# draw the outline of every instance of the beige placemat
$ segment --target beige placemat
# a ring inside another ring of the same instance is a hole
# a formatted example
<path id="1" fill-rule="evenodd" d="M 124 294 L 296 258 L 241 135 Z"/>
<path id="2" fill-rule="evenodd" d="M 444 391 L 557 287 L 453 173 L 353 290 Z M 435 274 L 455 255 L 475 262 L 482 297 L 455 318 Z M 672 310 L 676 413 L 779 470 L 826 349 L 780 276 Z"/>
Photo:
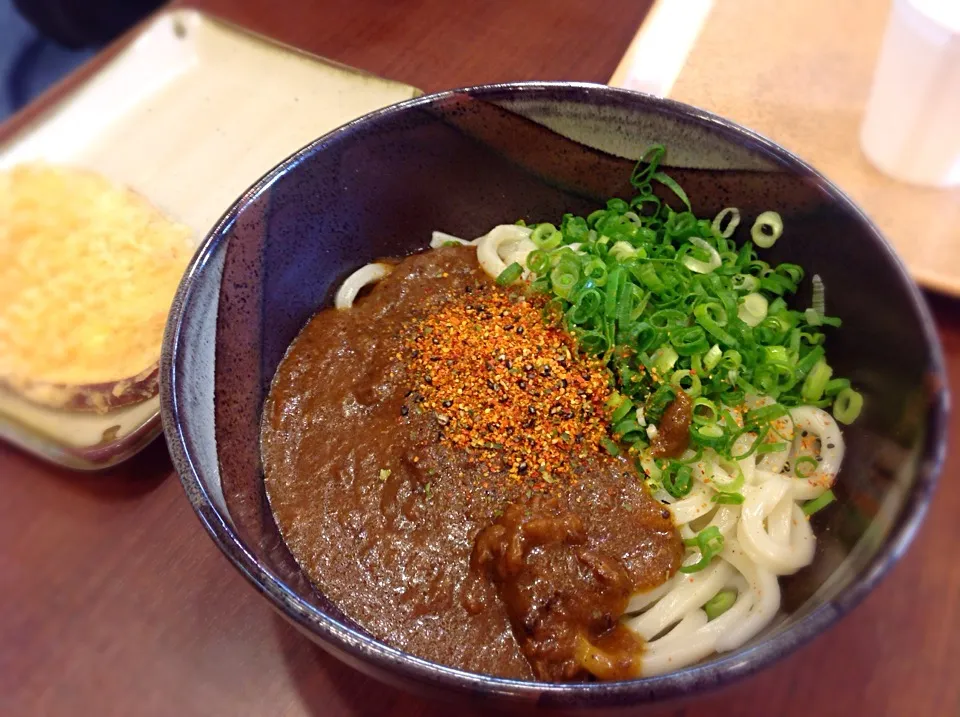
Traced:
<path id="1" fill-rule="evenodd" d="M 929 287 L 960 296 L 960 189 L 940 190 L 912 187 L 887 177 L 874 168 L 860 151 L 859 130 L 890 5 L 890 0 L 715 0 L 681 70 L 667 93 L 672 98 L 698 106 L 731 119 L 773 139 L 822 171 L 866 210 L 897 249 L 918 281 Z M 684 0 L 658 0 L 665 4 Z"/>

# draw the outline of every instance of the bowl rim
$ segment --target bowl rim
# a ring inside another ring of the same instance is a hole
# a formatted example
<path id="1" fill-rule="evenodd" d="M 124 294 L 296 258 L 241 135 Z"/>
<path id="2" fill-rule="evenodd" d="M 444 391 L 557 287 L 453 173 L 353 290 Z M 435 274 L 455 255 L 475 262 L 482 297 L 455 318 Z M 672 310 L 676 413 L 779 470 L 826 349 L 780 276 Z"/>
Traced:
<path id="1" fill-rule="evenodd" d="M 771 140 L 732 121 L 687 104 L 642 93 L 589 82 L 531 81 L 475 85 L 427 94 L 376 110 L 324 134 L 283 160 L 250 187 L 230 206 L 204 239 L 190 263 L 173 300 L 165 331 L 160 364 L 161 412 L 168 449 L 190 503 L 211 538 L 240 573 L 284 616 L 338 654 L 371 664 L 381 675 L 387 673 L 456 692 L 485 692 L 498 697 L 527 702 L 548 696 L 563 704 L 575 698 L 596 704 L 646 703 L 698 691 L 744 678 L 790 653 L 819 634 L 858 604 L 908 549 L 926 513 L 945 457 L 950 400 L 941 345 L 927 303 L 901 260 L 873 222 L 844 192 L 805 162 Z M 858 219 L 899 273 L 931 354 L 930 366 L 936 388 L 913 484 L 882 545 L 840 593 L 793 624 L 740 653 L 716 658 L 665 674 L 615 682 L 555 683 L 516 680 L 465 671 L 416 657 L 363 634 L 306 603 L 260 563 L 221 514 L 204 487 L 184 436 L 184 415 L 179 402 L 175 368 L 181 355 L 181 328 L 195 288 L 211 254 L 226 237 L 241 211 L 276 181 L 310 155 L 364 125 L 463 93 L 482 100 L 506 94 L 536 93 L 551 91 L 577 91 L 585 99 L 613 98 L 712 127 L 729 136 L 736 136 L 778 163 L 808 176 Z"/>

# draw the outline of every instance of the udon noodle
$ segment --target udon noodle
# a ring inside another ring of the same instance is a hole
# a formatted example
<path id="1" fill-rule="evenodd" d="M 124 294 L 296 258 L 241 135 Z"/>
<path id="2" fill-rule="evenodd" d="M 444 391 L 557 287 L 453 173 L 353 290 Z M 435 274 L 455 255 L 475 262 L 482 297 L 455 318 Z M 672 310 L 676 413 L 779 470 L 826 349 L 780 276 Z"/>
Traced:
<path id="1" fill-rule="evenodd" d="M 742 433 L 733 444 L 732 456 L 750 454 L 742 458 L 725 458 L 709 447 L 698 454 L 689 448 L 678 460 L 691 462 L 692 486 L 684 498 L 675 498 L 661 486 L 659 465 L 648 456 L 641 459 L 653 497 L 666 505 L 687 546 L 684 566 L 695 565 L 706 557 L 710 564 L 696 573 L 679 572 L 654 590 L 634 594 L 622 622 L 646 643 L 642 661 L 642 675 L 658 675 L 740 647 L 772 623 L 780 608 L 781 596 L 778 577 L 792 574 L 813 562 L 816 540 L 802 505 L 823 496 L 835 482 L 844 454 L 844 440 L 835 420 L 826 410 L 810 405 L 798 405 L 773 424 L 783 448 L 761 454 L 748 450 L 759 437 L 751 432 Z M 472 242 L 436 231 L 429 246 L 434 249 L 451 244 L 475 246 L 479 264 L 491 278 L 499 278 L 514 262 L 523 268 L 522 279 L 532 278 L 526 259 L 536 248 L 529 226 L 499 225 Z M 390 273 L 388 264 L 376 263 L 364 266 L 345 279 L 336 296 L 336 308 L 349 309 L 360 290 Z M 746 396 L 745 407 L 751 410 L 774 404 L 773 398 L 760 395 Z M 797 477 L 794 469 L 802 462 L 816 467 L 807 477 Z M 721 499 L 735 490 L 742 496 L 742 504 L 728 504 Z M 743 427 L 743 410 L 733 410 L 734 419 Z M 639 426 L 647 426 L 640 408 L 635 415 Z M 723 544 L 715 555 L 710 550 L 710 542 Z M 573 242 L 568 248 L 579 253 L 582 247 Z"/>

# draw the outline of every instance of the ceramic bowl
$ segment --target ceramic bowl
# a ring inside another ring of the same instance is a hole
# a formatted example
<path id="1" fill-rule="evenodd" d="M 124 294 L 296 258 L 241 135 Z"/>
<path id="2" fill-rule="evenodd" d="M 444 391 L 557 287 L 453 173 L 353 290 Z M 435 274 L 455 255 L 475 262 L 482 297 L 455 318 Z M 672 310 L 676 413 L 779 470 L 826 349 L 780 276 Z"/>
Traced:
<path id="1" fill-rule="evenodd" d="M 523 83 L 476 87 L 424 96 L 369 114 L 322 137 L 278 165 L 237 200 L 203 242 L 180 287 L 167 326 L 161 366 L 162 415 L 169 447 L 189 500 L 215 543 L 274 608 L 331 653 L 372 676 L 425 693 L 489 697 L 503 704 L 594 708 L 633 705 L 690 693 L 733 680 L 771 663 L 827 628 L 866 595 L 908 546 L 931 498 L 944 450 L 947 400 L 940 348 L 925 302 L 892 249 L 865 215 L 834 185 L 783 148 L 731 122 L 686 105 L 607 87 L 574 83 Z M 738 206 L 747 217 L 775 207 L 790 231 L 768 254 L 771 261 L 794 261 L 824 278 L 828 313 L 842 318 L 844 326 L 830 337 L 831 364 L 865 393 L 865 413 L 847 432 L 848 449 L 837 489 L 839 503 L 816 518 L 818 545 L 814 565 L 782 581 L 782 613 L 766 631 L 744 647 L 670 674 L 615 683 L 553 684 L 514 681 L 465 672 L 421 660 L 377 640 L 345 616 L 306 580 L 281 540 L 265 499 L 258 442 L 261 408 L 275 370 L 291 340 L 315 311 L 330 304 L 333 287 L 355 268 L 378 257 L 404 255 L 425 248 L 434 229 L 470 238 L 516 218 L 556 220 L 565 212 L 587 213 L 611 195 L 631 195 L 628 180 L 633 164 L 651 142 L 667 145 L 670 172 L 688 192 L 698 216 L 711 216 L 726 206 Z"/>

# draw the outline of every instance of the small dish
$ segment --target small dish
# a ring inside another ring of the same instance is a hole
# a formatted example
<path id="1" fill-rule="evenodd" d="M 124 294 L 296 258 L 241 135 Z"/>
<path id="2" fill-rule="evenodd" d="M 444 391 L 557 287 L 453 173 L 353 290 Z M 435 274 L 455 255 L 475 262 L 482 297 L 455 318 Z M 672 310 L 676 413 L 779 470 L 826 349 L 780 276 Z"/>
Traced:
<path id="1" fill-rule="evenodd" d="M 196 241 L 203 237 L 233 198 L 276 162 L 314 137 L 374 109 L 420 94 L 416 89 L 348 68 L 250 33 L 190 9 L 159 13 L 112 61 L 0 147 L 0 170 L 32 159 L 77 166 L 97 172 L 136 191 L 176 221 L 191 227 Z M 161 432 L 158 395 L 132 406 L 102 414 L 52 409 L 31 403 L 8 390 L 0 390 L 0 436 L 43 458 L 75 469 L 98 469 L 126 460 Z"/>

